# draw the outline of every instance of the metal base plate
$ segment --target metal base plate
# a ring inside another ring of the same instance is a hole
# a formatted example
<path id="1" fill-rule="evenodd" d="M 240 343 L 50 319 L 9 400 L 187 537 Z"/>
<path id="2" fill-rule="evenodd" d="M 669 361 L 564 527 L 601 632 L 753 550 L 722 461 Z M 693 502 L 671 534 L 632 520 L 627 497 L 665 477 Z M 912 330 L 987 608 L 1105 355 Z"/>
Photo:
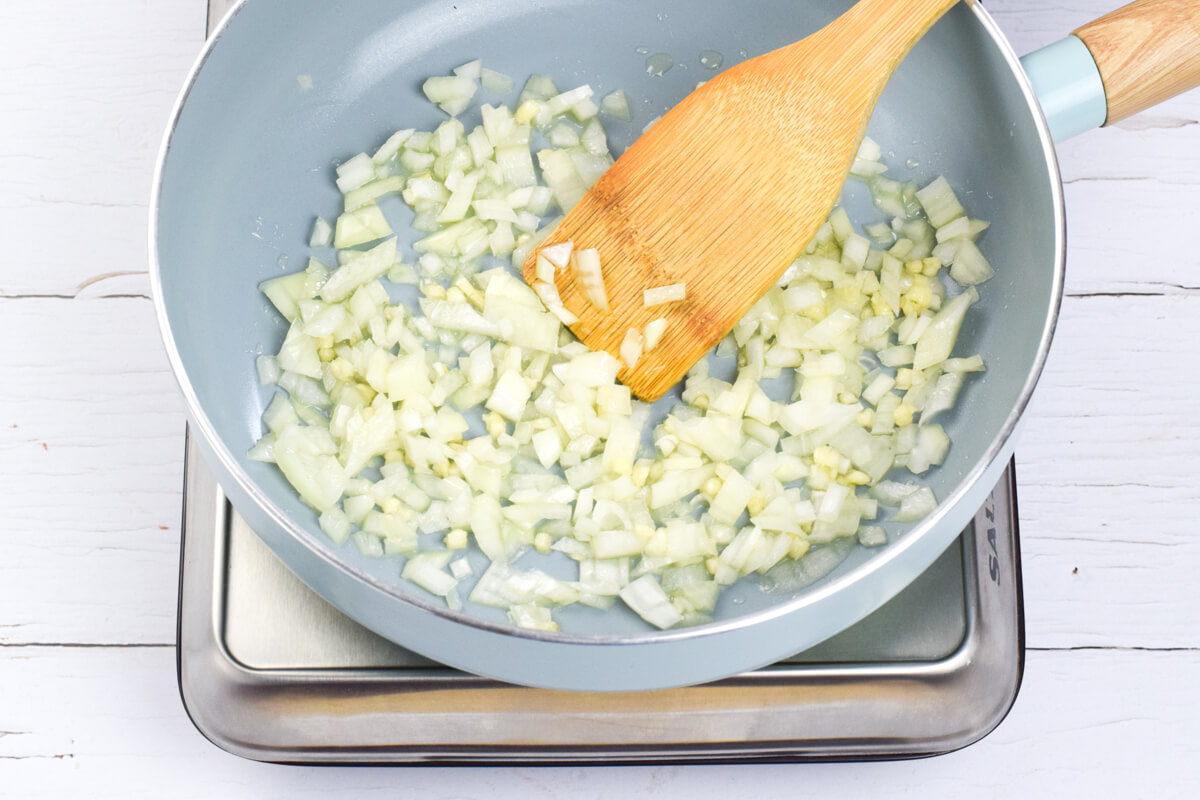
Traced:
<path id="1" fill-rule="evenodd" d="M 202 734 L 227 751 L 256 760 L 315 763 L 612 763 L 882 759 L 926 756 L 961 748 L 985 736 L 1004 718 L 1020 687 L 1024 650 L 1014 478 L 1011 466 L 972 524 L 933 566 L 879 611 L 821 645 L 767 668 L 708 685 L 650 692 L 598 694 L 529 689 L 473 676 L 430 662 L 364 630 L 323 601 L 282 566 L 233 511 L 192 443 L 188 445 L 179 618 L 179 682 L 185 707 Z"/>

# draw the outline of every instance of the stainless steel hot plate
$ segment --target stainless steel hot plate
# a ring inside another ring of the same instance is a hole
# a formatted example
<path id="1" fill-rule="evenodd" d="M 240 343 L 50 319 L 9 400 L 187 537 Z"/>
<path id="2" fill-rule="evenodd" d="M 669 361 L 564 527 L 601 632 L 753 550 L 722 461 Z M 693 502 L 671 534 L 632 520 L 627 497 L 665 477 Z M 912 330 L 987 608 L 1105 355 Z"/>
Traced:
<path id="1" fill-rule="evenodd" d="M 652 692 L 598 694 L 529 689 L 469 675 L 422 659 L 358 626 L 316 596 L 281 565 L 230 507 L 193 444 L 188 447 L 179 620 L 179 681 L 184 704 L 199 730 L 221 748 L 255 760 L 328 763 L 621 763 L 662 761 L 879 759 L 931 755 L 961 748 L 983 737 L 1003 719 L 1018 692 L 1024 659 L 1014 480 L 1011 467 L 959 540 L 918 580 L 868 618 L 818 646 L 772 666 L 713 684 Z"/>

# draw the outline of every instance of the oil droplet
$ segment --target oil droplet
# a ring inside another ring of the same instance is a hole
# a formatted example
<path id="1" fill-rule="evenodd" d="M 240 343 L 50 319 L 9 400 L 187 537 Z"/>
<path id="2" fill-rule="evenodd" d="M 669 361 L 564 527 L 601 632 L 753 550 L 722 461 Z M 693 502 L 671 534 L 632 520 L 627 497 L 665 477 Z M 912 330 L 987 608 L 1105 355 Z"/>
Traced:
<path id="1" fill-rule="evenodd" d="M 673 58 L 669 55 L 665 53 L 657 53 L 646 58 L 646 68 L 647 74 L 653 77 L 658 77 L 663 75 L 673 67 L 674 63 Z"/>
<path id="2" fill-rule="evenodd" d="M 746 50 L 742 49 L 738 51 L 738 53 L 739 57 L 743 59 L 747 58 L 748 54 Z"/>
<path id="3" fill-rule="evenodd" d="M 745 603 L 745 598 L 739 597 L 734 597 L 731 601 L 732 604 L 737 605 L 741 605 Z"/>
<path id="4" fill-rule="evenodd" d="M 912 169 L 919 167 L 921 162 L 919 160 L 909 157 L 905 163 L 907 168 Z"/>
<path id="5" fill-rule="evenodd" d="M 713 50 L 705 50 L 700 53 L 699 60 L 701 65 L 706 68 L 712 70 L 717 70 L 723 65 L 723 57 L 720 52 Z"/>
<path id="6" fill-rule="evenodd" d="M 279 255 L 276 262 L 278 267 L 282 271 L 286 271 L 289 259 L 287 253 Z"/>
<path id="7" fill-rule="evenodd" d="M 635 52 L 641 55 L 645 55 L 649 53 L 649 48 L 642 46 L 638 46 L 640 47 L 635 48 Z"/>

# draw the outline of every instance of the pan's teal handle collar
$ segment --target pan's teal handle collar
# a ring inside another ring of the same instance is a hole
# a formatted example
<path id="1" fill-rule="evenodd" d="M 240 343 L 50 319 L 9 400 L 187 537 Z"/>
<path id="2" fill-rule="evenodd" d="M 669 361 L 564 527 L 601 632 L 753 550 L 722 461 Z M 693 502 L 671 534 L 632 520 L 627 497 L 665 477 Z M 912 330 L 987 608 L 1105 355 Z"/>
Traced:
<path id="1" fill-rule="evenodd" d="M 1048 123 L 1053 140 L 1061 141 L 1089 130 L 1103 125 L 1107 117 L 1107 106 L 1103 83 L 1094 59 L 1084 43 L 1073 34 L 1023 57 L 1021 62 L 1031 82 Z"/>

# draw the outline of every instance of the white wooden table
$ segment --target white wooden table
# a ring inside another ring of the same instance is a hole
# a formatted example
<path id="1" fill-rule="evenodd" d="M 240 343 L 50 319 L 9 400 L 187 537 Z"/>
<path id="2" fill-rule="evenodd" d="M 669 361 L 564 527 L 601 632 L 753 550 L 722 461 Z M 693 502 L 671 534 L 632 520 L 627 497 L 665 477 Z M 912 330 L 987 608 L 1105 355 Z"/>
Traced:
<path id="1" fill-rule="evenodd" d="M 1193 797 L 1200 770 L 1200 531 L 1200 378 L 1195 347 L 1200 340 L 1200 91 L 1108 130 L 1089 133 L 1060 147 L 1070 221 L 1068 291 L 1055 347 L 1018 449 L 1028 655 L 1023 689 L 1009 718 L 984 741 L 960 752 L 926 761 L 878 764 L 582 769 L 343 769 L 270 766 L 243 761 L 214 748 L 192 728 L 177 696 L 174 649 L 184 418 L 155 328 L 146 272 L 147 199 L 154 156 L 170 106 L 205 33 L 205 0 L 43 0 L 0 7 L 0 323 L 0 797 L 318 797 L 341 791 L 359 796 L 494 797 L 722 796 L 1071 797 Z M 1116 0 L 989 0 L 988 5 L 1021 52 L 1045 44 L 1112 6 Z"/>

